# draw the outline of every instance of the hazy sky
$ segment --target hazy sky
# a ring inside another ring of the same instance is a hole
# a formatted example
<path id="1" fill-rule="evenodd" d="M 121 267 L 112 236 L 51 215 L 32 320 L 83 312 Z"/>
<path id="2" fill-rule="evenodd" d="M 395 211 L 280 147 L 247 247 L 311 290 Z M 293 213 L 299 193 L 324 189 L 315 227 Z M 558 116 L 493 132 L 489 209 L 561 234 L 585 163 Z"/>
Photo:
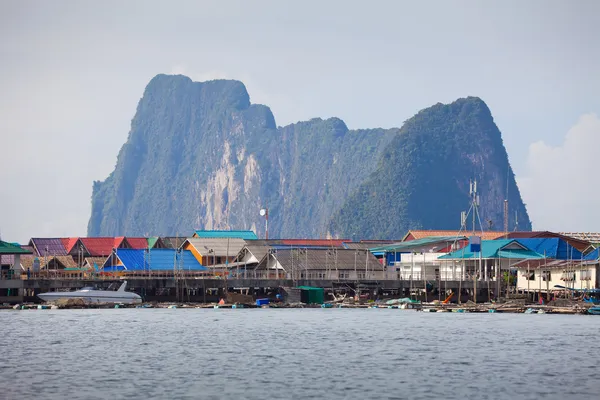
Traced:
<path id="1" fill-rule="evenodd" d="M 89 216 L 92 181 L 105 179 L 114 167 L 118 151 L 125 142 L 138 100 L 150 78 L 159 73 L 183 73 L 195 80 L 234 78 L 245 82 L 253 102 L 270 106 L 279 126 L 314 117 L 340 116 L 350 128 L 399 126 L 419 109 L 469 95 L 479 96 L 488 104 L 499 126 L 535 229 L 600 231 L 599 189 L 596 161 L 600 146 L 600 1 L 298 1 L 294 5 L 281 1 L 0 1 L 0 230 L 3 240 L 26 241 L 33 236 L 85 236 Z"/>

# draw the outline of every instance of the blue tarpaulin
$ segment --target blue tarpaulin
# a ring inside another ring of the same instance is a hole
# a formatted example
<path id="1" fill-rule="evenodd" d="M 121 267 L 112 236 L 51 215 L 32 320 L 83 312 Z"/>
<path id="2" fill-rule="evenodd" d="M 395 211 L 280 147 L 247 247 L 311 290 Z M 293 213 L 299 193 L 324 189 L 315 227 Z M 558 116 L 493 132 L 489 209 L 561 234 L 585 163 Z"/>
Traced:
<path id="1" fill-rule="evenodd" d="M 524 238 L 522 239 L 514 239 L 526 247 L 542 255 L 545 254 L 546 258 L 565 260 L 571 259 L 576 260 L 582 260 L 582 253 L 562 239 L 558 238 Z"/>
<path id="2" fill-rule="evenodd" d="M 163 249 L 116 249 L 115 254 L 123 265 L 125 270 L 130 271 L 159 271 L 178 269 L 182 270 L 199 271 L 207 270 L 208 269 L 201 265 L 189 250 Z"/>

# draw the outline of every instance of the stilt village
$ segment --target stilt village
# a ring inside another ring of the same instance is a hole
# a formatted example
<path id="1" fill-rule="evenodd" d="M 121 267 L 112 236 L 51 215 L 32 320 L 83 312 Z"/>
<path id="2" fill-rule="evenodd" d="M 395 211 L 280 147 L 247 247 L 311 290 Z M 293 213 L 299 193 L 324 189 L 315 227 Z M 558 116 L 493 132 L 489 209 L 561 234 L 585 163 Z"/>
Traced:
<path id="1" fill-rule="evenodd" d="M 600 233 L 465 231 L 412 230 L 396 240 L 292 239 L 260 239 L 251 231 L 223 230 L 197 230 L 188 237 L 93 237 L 31 238 L 26 245 L 0 241 L 0 303 L 6 308 L 25 308 L 48 307 L 39 295 L 43 293 L 68 294 L 87 287 L 87 294 L 64 300 L 61 304 L 82 307 L 119 306 L 118 302 L 89 304 L 94 290 L 110 290 L 126 281 L 128 292 L 136 293 L 140 299 L 136 307 L 349 307 L 415 308 L 425 311 L 492 312 L 533 312 L 593 313 L 598 294 Z"/>

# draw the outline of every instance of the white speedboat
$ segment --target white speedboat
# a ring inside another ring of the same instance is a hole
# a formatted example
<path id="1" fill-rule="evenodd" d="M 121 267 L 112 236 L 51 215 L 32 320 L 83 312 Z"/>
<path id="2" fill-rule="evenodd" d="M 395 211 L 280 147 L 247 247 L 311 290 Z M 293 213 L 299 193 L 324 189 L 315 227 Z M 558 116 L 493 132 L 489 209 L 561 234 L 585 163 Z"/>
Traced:
<path id="1" fill-rule="evenodd" d="M 124 291 L 128 281 L 124 281 L 116 291 L 112 290 L 100 290 L 90 287 L 85 287 L 77 291 L 65 292 L 48 292 L 38 294 L 38 297 L 47 302 L 56 301 L 60 299 L 81 299 L 88 303 L 111 303 L 134 304 L 142 303 L 142 297 L 136 293 Z"/>

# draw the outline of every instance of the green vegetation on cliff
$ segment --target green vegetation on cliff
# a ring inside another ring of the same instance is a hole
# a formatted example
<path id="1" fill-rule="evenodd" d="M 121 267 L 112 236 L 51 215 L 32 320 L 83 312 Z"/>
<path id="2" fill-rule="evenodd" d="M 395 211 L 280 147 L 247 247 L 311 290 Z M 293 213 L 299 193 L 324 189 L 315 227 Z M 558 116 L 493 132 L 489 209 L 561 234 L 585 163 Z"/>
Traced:
<path id="1" fill-rule="evenodd" d="M 516 209 L 521 230 L 531 229 L 531 225 L 516 184 L 501 137 L 488 108 L 480 98 L 470 97 L 446 105 L 438 104 L 422 111 L 407 121 L 383 152 L 376 169 L 347 200 L 342 208 L 336 212 L 331 225 L 331 231 L 353 236 L 363 236 L 377 238 L 400 238 L 410 229 L 457 229 L 460 225 L 460 213 L 469 209 L 469 179 L 477 179 L 481 205 L 479 211 L 484 228 L 503 229 L 503 202 L 506 195 L 506 182 L 508 176 L 510 215 L 509 226 L 513 227 Z"/>

